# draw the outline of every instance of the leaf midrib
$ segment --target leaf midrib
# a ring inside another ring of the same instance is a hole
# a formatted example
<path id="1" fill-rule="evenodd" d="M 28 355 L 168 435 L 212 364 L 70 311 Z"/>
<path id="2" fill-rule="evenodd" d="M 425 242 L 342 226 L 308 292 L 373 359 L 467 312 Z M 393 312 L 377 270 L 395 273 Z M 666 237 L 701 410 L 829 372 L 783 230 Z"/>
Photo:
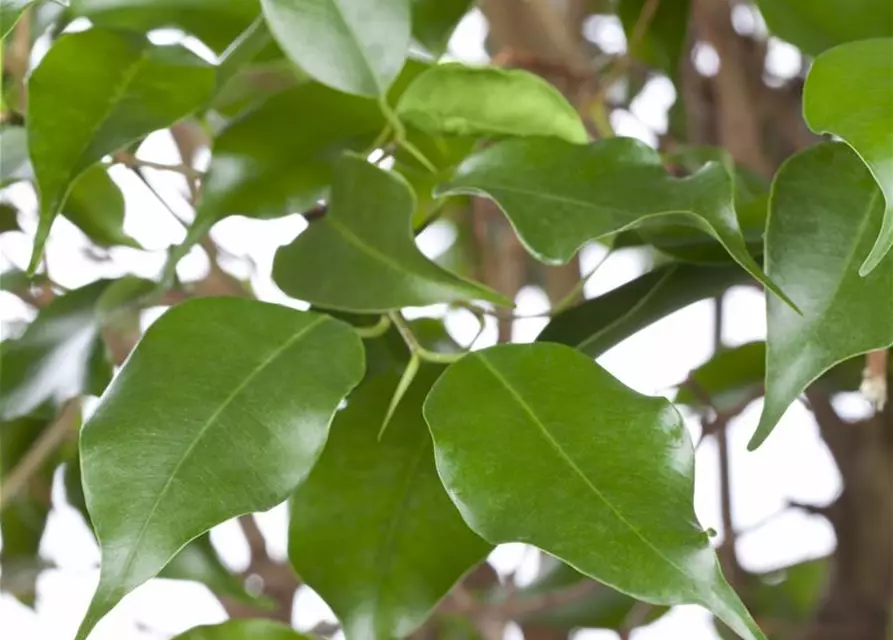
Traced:
<path id="1" fill-rule="evenodd" d="M 126 577 L 132 566 L 143 539 L 163 499 L 172 485 L 174 479 L 185 462 L 190 456 L 209 429 L 232 402 L 258 375 L 286 351 L 328 318 L 321 316 L 303 327 L 281 345 L 272 351 L 255 367 L 248 374 L 233 390 L 214 411 L 199 429 L 191 443 L 184 451 L 159 493 L 144 522 L 138 534 L 135 542 L 130 548 L 121 572 L 122 577 Z"/>
<path id="2" fill-rule="evenodd" d="M 365 50 L 361 45 L 361 42 L 352 24 L 348 21 L 345 13 L 339 3 L 339 0 L 330 0 L 338 16 L 344 25 L 350 36 L 350 40 L 359 54 L 361 59 L 365 65 L 375 87 L 378 95 L 384 95 L 384 89 L 381 84 L 375 69 L 369 59 Z"/>
<path id="3" fill-rule="evenodd" d="M 501 373 L 483 354 L 479 353 L 478 358 L 484 366 L 497 380 L 517 403 L 553 449 L 588 487 L 598 499 L 602 501 L 621 523 L 625 526 L 661 559 L 689 581 L 699 581 L 673 561 L 657 547 L 652 543 L 628 520 L 622 514 L 593 483 L 552 436 L 531 407 Z M 686 591 L 695 601 L 700 601 L 701 595 L 690 588 L 686 584 Z"/>

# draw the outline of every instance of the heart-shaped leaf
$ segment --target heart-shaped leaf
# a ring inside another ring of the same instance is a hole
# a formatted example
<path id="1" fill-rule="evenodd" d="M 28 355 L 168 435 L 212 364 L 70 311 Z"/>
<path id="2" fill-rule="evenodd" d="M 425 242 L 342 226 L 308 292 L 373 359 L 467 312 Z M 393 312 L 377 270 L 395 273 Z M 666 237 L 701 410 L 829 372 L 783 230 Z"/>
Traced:
<path id="1" fill-rule="evenodd" d="M 434 438 L 437 469 L 449 494 L 473 530 L 492 543 L 518 541 L 536 545 L 593 578 L 646 602 L 668 605 L 695 603 L 706 606 L 748 640 L 766 640 L 724 578 L 706 533 L 697 524 L 693 506 L 694 450 L 681 416 L 666 399 L 644 397 L 623 386 L 588 357 L 566 346 L 550 344 L 500 346 L 472 353 L 450 367 L 433 387 L 423 410 Z"/>
<path id="2" fill-rule="evenodd" d="M 538 337 L 536 341 L 561 343 L 574 347 L 596 358 L 629 336 L 669 314 L 697 301 L 716 296 L 731 286 L 751 281 L 749 275 L 735 266 L 712 267 L 672 264 L 654 270 L 598 297 L 586 301 L 553 317 Z"/>
<path id="3" fill-rule="evenodd" d="M 75 182 L 62 208 L 63 215 L 80 229 L 96 244 L 103 247 L 116 246 L 128 246 L 134 248 L 141 248 L 138 242 L 124 232 L 123 227 L 125 212 L 125 201 L 120 189 L 108 174 L 104 167 L 96 165 L 86 170 Z"/>
<path id="4" fill-rule="evenodd" d="M 100 583 L 76 638 L 84 640 L 98 621 L 130 591 L 156 575 L 186 543 L 228 518 L 270 508 L 282 502 L 311 469 L 327 438 L 329 422 L 340 402 L 363 375 L 363 351 L 358 335 L 349 326 L 325 316 L 248 300 L 208 298 L 190 301 L 172 309 L 152 325 L 106 393 L 81 435 L 80 446 L 85 497 L 102 553 Z"/>
<path id="5" fill-rule="evenodd" d="M 51 402 L 50 414 L 54 413 L 54 407 L 69 399 L 85 393 L 101 393 L 111 374 L 99 336 L 101 318 L 96 309 L 97 303 L 109 284 L 107 280 L 101 280 L 57 298 L 42 309 L 20 338 L 4 342 L 0 348 L 0 418 L 5 419 L 29 415 Z"/>
<path id="6" fill-rule="evenodd" d="M 692 176 L 680 179 L 672 177 L 662 168 L 658 153 L 641 142 L 626 138 L 612 138 L 586 146 L 546 139 L 510 140 L 492 146 L 470 157 L 459 167 L 456 177 L 444 187 L 444 192 L 489 196 L 505 212 L 528 251 L 539 260 L 551 264 L 567 263 L 585 242 L 627 229 L 657 216 L 669 216 L 698 228 L 716 238 L 739 264 L 768 288 L 785 300 L 784 293 L 767 278 L 747 250 L 735 212 L 733 179 L 721 163 L 709 163 Z"/>
<path id="7" fill-rule="evenodd" d="M 837 0 L 757 0 L 761 14 L 772 32 L 811 55 L 815 56 L 827 49 L 847 42 L 877 37 L 893 36 L 893 5 L 887 0 L 848 0 L 844 2 Z"/>
<path id="8" fill-rule="evenodd" d="M 299 633 L 280 623 L 261 619 L 253 620 L 249 619 L 245 620 L 232 620 L 216 625 L 211 625 L 196 627 L 178 636 L 173 640 L 313 640 L 310 636 Z"/>
<path id="9" fill-rule="evenodd" d="M 775 176 L 766 241 L 766 266 L 768 274 L 779 282 L 801 308 L 802 316 L 767 298 L 767 358 L 765 402 L 759 424 L 749 446 L 753 450 L 765 440 L 788 407 L 806 387 L 832 366 L 855 355 L 893 345 L 893 256 L 889 253 L 869 275 L 861 277 L 858 271 L 862 259 L 877 236 L 884 214 L 883 196 L 869 171 L 852 150 L 843 143 L 824 143 L 801 152 L 789 159 Z"/>
<path id="10" fill-rule="evenodd" d="M 435 65 L 416 79 L 403 94 L 397 104 L 397 115 L 404 121 L 424 131 L 436 134 L 476 135 L 554 136 L 572 143 L 587 143 L 588 134 L 576 110 L 557 89 L 538 76 L 523 70 L 508 70 L 496 68 L 474 68 L 454 63 Z"/>
<path id="11" fill-rule="evenodd" d="M 484 559 L 491 546 L 469 530 L 444 491 L 435 468 L 431 438 L 422 415 L 422 402 L 442 367 L 423 367 L 400 403 L 380 441 L 377 435 L 400 376 L 382 376 L 368 380 L 351 396 L 347 408 L 336 416 L 325 450 L 308 478 L 298 487 L 291 501 L 289 556 L 296 571 L 335 610 L 348 638 L 396 638 L 408 636 L 423 622 L 432 608 L 464 573 Z"/>
<path id="12" fill-rule="evenodd" d="M 143 135 L 170 125 L 202 105 L 214 89 L 214 69 L 182 46 L 156 46 L 139 34 L 94 29 L 62 36 L 53 45 L 31 76 L 28 85 L 27 133 L 30 156 L 40 194 L 40 218 L 29 271 L 36 271 L 52 224 L 76 178 L 97 161 Z"/>
<path id="13" fill-rule="evenodd" d="M 864 276 L 872 271 L 893 247 L 893 80 L 893 37 L 849 43 L 835 48 L 819 56 L 811 67 L 804 89 L 804 116 L 810 128 L 819 133 L 832 133 L 852 146 L 866 164 L 883 192 L 887 204 L 883 223 L 876 240 L 860 268 L 860 274 Z M 886 4 L 893 13 L 893 3 Z"/>
<path id="14" fill-rule="evenodd" d="M 411 189 L 399 175 L 378 168 L 359 157 L 347 154 L 337 162 L 328 210 L 321 220 L 315 222 L 291 244 L 279 249 L 275 259 L 273 273 L 276 282 L 287 294 L 321 307 L 360 312 L 381 312 L 405 307 L 478 298 L 506 304 L 500 296 L 484 287 L 459 278 L 428 260 L 415 245 L 411 231 L 410 220 L 415 208 L 415 200 Z"/>
<path id="15" fill-rule="evenodd" d="M 347 93 L 375 97 L 383 97 L 401 69 L 410 43 L 410 0 L 379 0 L 373 3 L 366 0 L 260 0 L 271 32 L 290 59 L 311 76 L 324 84 Z"/>

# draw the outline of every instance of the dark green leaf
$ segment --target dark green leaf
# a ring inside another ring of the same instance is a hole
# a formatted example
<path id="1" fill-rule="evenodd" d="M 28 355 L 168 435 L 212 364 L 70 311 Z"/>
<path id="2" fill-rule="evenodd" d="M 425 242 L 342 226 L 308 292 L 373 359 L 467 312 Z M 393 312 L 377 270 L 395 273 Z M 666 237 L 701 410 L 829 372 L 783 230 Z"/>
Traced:
<path id="1" fill-rule="evenodd" d="M 764 342 L 760 341 L 745 344 L 718 352 L 706 363 L 691 372 L 688 381 L 681 385 L 675 399 L 676 404 L 701 407 L 705 404 L 703 396 L 709 397 L 711 407 L 722 413 L 743 408 L 743 404 L 761 395 L 765 373 L 766 346 Z"/>
<path id="2" fill-rule="evenodd" d="M 812 131 L 834 134 L 852 146 L 866 164 L 883 192 L 886 202 L 884 221 L 876 241 L 860 269 L 860 275 L 865 275 L 875 268 L 893 247 L 893 81 L 893 37 L 842 45 L 819 56 L 814 63 L 807 78 L 804 90 L 804 116 Z M 893 3 L 887 3 L 891 13 L 889 23 L 893 26 Z"/>
<path id="3" fill-rule="evenodd" d="M 5 203 L 0 203 L 0 234 L 11 231 L 16 231 L 20 230 L 18 222 L 18 210 L 12 205 Z"/>
<path id="4" fill-rule="evenodd" d="M 96 244 L 104 247 L 121 245 L 136 248 L 141 248 L 137 242 L 123 231 L 125 204 L 123 195 L 104 167 L 96 165 L 86 170 L 75 182 L 62 208 L 63 215 L 79 228 Z"/>
<path id="5" fill-rule="evenodd" d="M 310 586 L 320 594 L 338 615 L 348 638 L 394 638 L 408 636 L 425 619 L 432 608 L 466 571 L 484 559 L 491 547 L 468 529 L 443 489 L 436 472 L 431 440 L 421 412 L 423 400 L 442 368 L 424 366 L 400 404 L 380 442 L 377 435 L 399 377 L 391 375 L 368 380 L 351 396 L 347 408 L 336 417 L 326 448 L 307 480 L 300 485 L 292 498 L 289 554 L 294 568 Z"/>
<path id="6" fill-rule="evenodd" d="M 220 522 L 241 514 L 272 508 L 281 502 L 308 473 L 325 443 L 330 420 L 340 402 L 362 376 L 363 360 L 361 341 L 350 327 L 323 315 L 300 312 L 264 303 L 237 299 L 198 299 L 177 306 L 152 325 L 106 393 L 81 435 L 83 482 L 87 502 L 102 553 L 100 583 L 77 637 L 83 640 L 102 617 L 126 594 L 158 573 L 181 547 Z"/>
<path id="7" fill-rule="evenodd" d="M 505 141 L 488 148 L 467 159 L 459 168 L 455 179 L 446 186 L 445 192 L 488 196 L 496 202 L 509 218 L 523 243 L 534 257 L 546 263 L 567 263 L 585 242 L 627 229 L 655 216 L 672 216 L 672 220 L 687 223 L 716 238 L 742 267 L 783 299 L 784 293 L 767 278 L 747 250 L 734 209 L 734 182 L 722 163 L 710 163 L 693 176 L 677 179 L 667 174 L 656 151 L 633 139 L 612 138 L 586 146 L 568 144 L 562 141 L 541 139 Z"/>
<path id="8" fill-rule="evenodd" d="M 70 12 L 73 17 L 87 17 L 95 25 L 133 30 L 145 33 L 162 28 L 177 28 L 194 35 L 216 52 L 222 52 L 260 13 L 259 0 L 70 0 Z"/>
<path id="9" fill-rule="evenodd" d="M 203 626 L 194 628 L 178 636 L 173 640 L 313 640 L 310 636 L 303 635 L 282 624 L 268 620 L 232 620 L 216 625 Z"/>
<path id="10" fill-rule="evenodd" d="M 423 408 L 434 439 L 437 468 L 446 489 L 473 530 L 494 544 L 517 541 L 533 544 L 597 580 L 641 600 L 662 605 L 693 603 L 704 605 L 748 640 L 766 640 L 730 586 L 726 583 L 706 532 L 698 526 L 693 507 L 694 451 L 681 416 L 666 399 L 642 396 L 622 385 L 588 357 L 566 346 L 550 344 L 502 345 L 473 353 L 451 366 L 435 384 Z"/>
<path id="11" fill-rule="evenodd" d="M 131 33 L 91 29 L 87 31 L 62 36 L 54 44 L 30 77 L 29 84 L 27 127 L 29 151 L 40 193 L 40 219 L 29 271 L 36 270 L 53 221 L 62 206 L 75 179 L 105 155 L 115 151 L 141 136 L 170 125 L 203 104 L 214 88 L 214 69 L 182 46 L 155 46 L 142 36 Z"/>
<path id="12" fill-rule="evenodd" d="M 26 131 L 24 127 L 13 126 L 0 127 L 0 187 L 5 186 L 15 181 L 27 178 L 31 172 L 28 155 Z"/>
<path id="13" fill-rule="evenodd" d="M 347 93 L 375 97 L 383 97 L 401 69 L 410 43 L 410 0 L 380 0 L 374 3 L 363 0 L 260 0 L 271 32 L 287 55 L 308 74 L 324 84 Z"/>
<path id="14" fill-rule="evenodd" d="M 407 306 L 416 306 L 477 298 L 505 304 L 501 296 L 482 286 L 462 279 L 444 270 L 423 256 L 414 243 L 409 223 L 416 205 L 411 189 L 399 175 L 382 170 L 356 156 L 346 154 L 338 161 L 328 211 L 322 219 L 315 222 L 291 244 L 277 251 L 273 272 L 275 281 L 287 294 L 321 307 L 361 312 L 383 312 Z"/>
<path id="15" fill-rule="evenodd" d="M 657 7 L 650 16 L 643 15 L 643 11 L 651 11 L 652 0 L 621 0 L 617 10 L 629 43 L 630 55 L 650 66 L 658 68 L 671 77 L 677 76 L 680 71 L 680 61 L 684 48 L 688 28 L 690 8 L 692 0 L 664 0 L 658 3 Z"/>
<path id="16" fill-rule="evenodd" d="M 554 317 L 537 338 L 541 342 L 555 342 L 572 346 L 596 358 L 626 338 L 667 315 L 700 300 L 716 296 L 732 286 L 750 281 L 750 277 L 737 267 L 704 267 L 689 265 L 671 264 L 654 270 L 598 297 L 586 301 Z"/>
<path id="17" fill-rule="evenodd" d="M 3 343 L 0 352 L 2 363 L 0 370 L 0 418 L 7 419 L 27 415 L 49 403 L 58 406 L 64 401 L 85 393 L 100 392 L 110 377 L 109 365 L 104 362 L 103 347 L 99 338 L 100 318 L 96 311 L 96 304 L 109 282 L 101 280 L 57 298 L 41 310 L 38 316 L 19 339 Z"/>
<path id="18" fill-rule="evenodd" d="M 397 104 L 397 115 L 404 121 L 424 131 L 435 134 L 477 135 L 552 136 L 574 143 L 587 143 L 588 134 L 577 112 L 556 88 L 534 74 L 521 70 L 508 70 L 497 68 L 474 68 L 454 63 L 436 65 L 418 77 L 403 94 Z"/>
<path id="19" fill-rule="evenodd" d="M 851 41 L 876 37 L 893 36 L 893 4 L 886 0 L 848 0 L 844 2 L 837 0 L 757 0 L 762 15 L 772 32 L 810 54 L 814 56 L 829 48 Z"/>
<path id="20" fill-rule="evenodd" d="M 412 34 L 416 41 L 436 55 L 442 54 L 446 49 L 451 35 L 460 21 L 473 5 L 473 0 L 412 0 Z"/>
<path id="21" fill-rule="evenodd" d="M 860 278 L 858 266 L 876 237 L 884 214 L 883 195 L 865 166 L 846 144 L 825 143 L 798 153 L 784 164 L 775 177 L 766 242 L 766 269 L 802 308 L 800 316 L 770 297 L 767 302 L 767 360 L 765 404 L 758 428 L 749 446 L 755 449 L 770 433 L 787 408 L 809 384 L 834 365 L 853 356 L 893 345 L 893 299 L 889 294 L 893 287 L 893 254 L 888 254 L 870 275 Z"/>

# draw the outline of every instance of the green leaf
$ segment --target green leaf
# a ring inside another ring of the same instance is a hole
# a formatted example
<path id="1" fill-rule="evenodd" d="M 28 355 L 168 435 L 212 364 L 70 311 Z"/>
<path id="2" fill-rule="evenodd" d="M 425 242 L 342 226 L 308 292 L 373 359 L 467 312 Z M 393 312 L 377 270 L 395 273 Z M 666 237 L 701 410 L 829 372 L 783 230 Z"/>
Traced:
<path id="1" fill-rule="evenodd" d="M 62 36 L 54 44 L 30 77 L 27 125 L 29 150 L 40 194 L 40 219 L 29 271 L 36 271 L 51 226 L 76 178 L 104 156 L 153 131 L 169 126 L 203 104 L 214 89 L 214 69 L 182 46 L 155 46 L 142 36 L 131 33 L 91 29 L 87 31 Z"/>
<path id="2" fill-rule="evenodd" d="M 434 439 L 437 469 L 447 491 L 473 530 L 492 543 L 519 541 L 536 545 L 589 576 L 638 599 L 660 605 L 703 604 L 748 640 L 766 640 L 724 578 L 706 533 L 697 524 L 693 506 L 694 451 L 681 416 L 666 399 L 644 397 L 623 386 L 588 357 L 568 347 L 552 344 L 502 345 L 473 353 L 451 366 L 435 384 L 423 408 Z"/>
<path id="3" fill-rule="evenodd" d="M 688 26 L 691 0 L 662 0 L 648 20 L 638 40 L 634 41 L 638 29 L 642 29 L 643 13 L 651 2 L 647 0 L 621 0 L 617 10 L 630 46 L 630 55 L 641 62 L 664 71 L 669 77 L 677 77 L 680 71 L 680 60 L 684 49 Z"/>
<path id="4" fill-rule="evenodd" d="M 804 89 L 804 116 L 810 128 L 817 133 L 832 133 L 852 146 L 868 167 L 884 194 L 886 205 L 883 224 L 875 242 L 860 268 L 860 275 L 866 275 L 876 268 L 893 246 L 893 81 L 893 38 L 850 43 L 833 49 L 818 57 L 809 72 Z M 893 26 L 893 3 L 887 3 L 891 13 L 889 23 Z"/>
<path id="5" fill-rule="evenodd" d="M 287 55 L 308 74 L 322 83 L 347 93 L 375 97 L 383 97 L 401 69 L 410 43 L 410 0 L 380 0 L 374 3 L 363 0 L 260 0 L 271 32 Z"/>
<path id="6" fill-rule="evenodd" d="M 110 282 L 101 280 L 59 297 L 44 307 L 19 339 L 4 342 L 0 348 L 0 418 L 6 420 L 31 414 L 48 403 L 57 406 L 66 400 L 88 392 L 100 393 L 110 377 L 110 368 L 104 357 L 104 350 L 99 335 L 101 317 L 96 311 L 96 304 Z"/>
<path id="7" fill-rule="evenodd" d="M 15 27 L 24 11 L 32 4 L 33 0 L 0 0 L 0 41 L 2 41 Z"/>
<path id="8" fill-rule="evenodd" d="M 356 156 L 346 154 L 337 162 L 329 208 L 323 218 L 315 222 L 291 244 L 279 249 L 274 262 L 273 273 L 275 281 L 286 294 L 321 307 L 360 312 L 383 312 L 408 306 L 417 306 L 477 298 L 505 304 L 501 296 L 482 286 L 462 279 L 439 267 L 424 256 L 414 244 L 409 221 L 416 207 L 411 189 L 399 175 L 382 170 Z"/>
<path id="9" fill-rule="evenodd" d="M 844 2 L 837 0 L 757 0 L 760 11 L 770 30 L 779 37 L 795 45 L 814 57 L 827 49 L 847 42 L 876 37 L 893 36 L 893 5 L 887 0 L 848 0 Z"/>
<path id="10" fill-rule="evenodd" d="M 215 52 L 220 53 L 243 31 L 260 12 L 259 0 L 70 0 L 70 13 L 72 17 L 85 17 L 98 26 L 132 30 L 144 33 L 163 28 L 180 29 L 197 37 Z"/>
<path id="11" fill-rule="evenodd" d="M 10 184 L 19 180 L 27 178 L 30 171 L 27 143 L 27 135 L 24 127 L 14 126 L 5 126 L 0 129 L 0 187 Z"/>
<path id="12" fill-rule="evenodd" d="M 124 198 L 119 187 L 111 178 L 104 167 L 95 165 L 88 169 L 76 180 L 66 201 L 62 208 L 63 215 L 85 233 L 89 239 L 100 246 L 128 246 L 134 248 L 141 248 L 138 242 L 125 233 L 123 229 L 125 210 Z"/>
<path id="13" fill-rule="evenodd" d="M 524 245 L 535 258 L 549 264 L 567 263 L 584 243 L 627 229 L 657 216 L 672 216 L 673 221 L 687 223 L 716 238 L 743 268 L 783 299 L 787 299 L 782 291 L 767 278 L 747 250 L 734 209 L 734 182 L 722 163 L 708 163 L 696 174 L 680 179 L 668 175 L 661 165 L 658 153 L 637 140 L 625 138 L 612 138 L 585 146 L 544 139 L 504 141 L 473 155 L 460 166 L 455 177 L 443 190 L 447 194 L 485 195 L 495 201 L 507 215 Z"/>
<path id="14" fill-rule="evenodd" d="M 7 203 L 0 202 L 0 234 L 11 231 L 16 231 L 20 230 L 18 222 L 18 210 L 13 206 Z"/>
<path id="15" fill-rule="evenodd" d="M 660 319 L 699 300 L 716 296 L 732 286 L 750 281 L 749 275 L 737 267 L 706 267 L 677 264 L 672 264 L 658 268 L 598 297 L 586 301 L 554 317 L 538 336 L 537 341 L 561 343 L 574 347 L 596 358 L 623 340 Z"/>
<path id="16" fill-rule="evenodd" d="M 451 35 L 460 21 L 471 8 L 474 0 L 412 0 L 412 35 L 416 41 L 436 55 L 442 54 L 446 49 Z"/>
<path id="17" fill-rule="evenodd" d="M 427 133 L 472 136 L 479 135 L 554 136 L 572 143 L 585 144 L 588 139 L 588 134 L 578 114 L 557 89 L 538 76 L 523 70 L 508 70 L 497 68 L 474 68 L 455 63 L 438 64 L 418 77 L 403 94 L 397 104 L 396 111 L 399 118 Z"/>
<path id="18" fill-rule="evenodd" d="M 889 254 L 869 276 L 859 277 L 858 266 L 876 236 L 884 214 L 883 197 L 867 168 L 844 143 L 824 143 L 801 152 L 787 160 L 775 176 L 766 241 L 766 271 L 784 287 L 801 307 L 801 316 L 771 299 L 767 300 L 767 360 L 765 401 L 758 428 L 749 446 L 752 450 L 764 441 L 788 407 L 809 384 L 834 365 L 858 354 L 893 345 L 893 301 L 889 294 L 893 285 L 893 255 Z"/>
<path id="19" fill-rule="evenodd" d="M 721 413 L 743 408 L 742 404 L 761 395 L 765 373 L 766 346 L 764 342 L 758 341 L 719 351 L 707 362 L 691 372 L 687 381 L 680 386 L 675 399 L 675 403 L 698 407 L 702 407 L 704 403 L 703 394 L 710 398 L 710 406 Z"/>
<path id="20" fill-rule="evenodd" d="M 253 620 L 232 620 L 219 624 L 196 627 L 178 636 L 173 640 L 313 640 L 310 636 L 303 635 L 282 624 L 268 620 L 259 619 Z"/>
<path id="21" fill-rule="evenodd" d="M 348 407 L 336 416 L 326 448 L 307 480 L 298 487 L 292 499 L 288 554 L 296 571 L 329 604 L 340 619 L 348 638 L 404 638 L 425 620 L 430 611 L 465 572 L 482 561 L 492 547 L 470 531 L 450 501 L 436 473 L 431 438 L 421 412 L 424 397 L 443 368 L 428 366 L 422 368 L 396 411 L 380 442 L 378 431 L 399 378 L 391 375 L 369 379 L 349 399 Z"/>
<path id="22" fill-rule="evenodd" d="M 221 522 L 241 514 L 268 509 L 280 503 L 308 473 L 325 443 L 330 420 L 340 402 L 363 375 L 362 343 L 349 326 L 325 316 L 243 299 L 196 299 L 173 308 L 152 325 L 106 393 L 91 420 L 84 427 L 80 440 L 85 497 L 102 553 L 100 584 L 76 638 L 84 640 L 97 622 L 129 592 L 157 574 L 185 544 Z"/>

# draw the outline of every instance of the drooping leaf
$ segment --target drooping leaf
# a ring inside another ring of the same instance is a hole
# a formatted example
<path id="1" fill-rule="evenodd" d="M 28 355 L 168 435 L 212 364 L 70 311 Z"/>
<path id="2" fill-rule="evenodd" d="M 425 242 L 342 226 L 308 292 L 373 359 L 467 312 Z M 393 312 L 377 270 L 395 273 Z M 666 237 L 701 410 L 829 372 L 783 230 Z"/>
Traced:
<path id="1" fill-rule="evenodd" d="M 627 229 L 657 216 L 671 216 L 674 221 L 687 223 L 716 238 L 739 264 L 758 280 L 784 299 L 784 293 L 767 278 L 747 250 L 735 212 L 733 181 L 723 164 L 711 163 L 694 175 L 680 179 L 669 176 L 662 167 L 656 151 L 633 139 L 611 138 L 587 146 L 573 145 L 557 140 L 536 139 L 504 141 L 473 155 L 460 166 L 454 179 L 444 187 L 444 193 L 484 195 L 494 200 L 506 214 L 528 251 L 540 261 L 553 264 L 567 263 L 585 242 Z"/>
<path id="2" fill-rule="evenodd" d="M 31 171 L 28 158 L 27 137 L 25 128 L 18 126 L 5 126 L 0 129 L 0 188 L 18 180 L 27 178 Z"/>
<path id="3" fill-rule="evenodd" d="M 300 67 L 318 81 L 346 93 L 375 97 L 383 97 L 401 69 L 410 43 L 410 0 L 381 0 L 373 3 L 362 0 L 260 0 L 271 32 L 287 55 Z"/>
<path id="4" fill-rule="evenodd" d="M 766 640 L 724 578 L 706 532 L 698 526 L 693 507 L 694 450 L 680 414 L 664 399 L 643 397 L 622 385 L 586 356 L 561 344 L 503 345 L 470 354 L 452 366 L 437 380 L 423 408 L 434 439 L 437 468 L 445 487 L 473 530 L 493 544 L 514 541 L 532 543 L 586 574 L 640 600 L 663 605 L 694 603 L 704 605 L 748 640 Z"/>
<path id="5" fill-rule="evenodd" d="M 473 5 L 473 0 L 412 0 L 412 35 L 414 39 L 436 55 L 442 54 L 446 49 L 451 35 L 460 21 Z"/>
<path id="6" fill-rule="evenodd" d="M 588 139 L 588 134 L 576 110 L 557 89 L 538 76 L 523 70 L 508 70 L 497 68 L 474 68 L 455 63 L 446 63 L 435 66 L 419 76 L 402 95 L 396 106 L 397 115 L 404 121 L 424 131 L 435 134 L 469 135 L 553 136 L 572 143 L 585 144 Z"/>
<path id="7" fill-rule="evenodd" d="M 98 621 L 128 592 L 159 573 L 181 547 L 220 522 L 245 513 L 268 509 L 280 503 L 309 471 L 326 441 L 329 423 L 339 403 L 362 376 L 363 356 L 359 338 L 350 327 L 330 318 L 246 299 L 195 299 L 172 309 L 152 325 L 104 396 L 94 415 L 81 432 L 83 483 L 87 504 L 102 552 L 100 584 L 76 638 L 84 640 Z"/>
<path id="8" fill-rule="evenodd" d="M 0 418 L 6 420 L 31 414 L 48 403 L 57 406 L 66 400 L 85 393 L 100 393 L 110 378 L 110 368 L 104 357 L 104 350 L 99 337 L 101 317 L 96 310 L 96 304 L 110 282 L 101 280 L 58 297 L 43 308 L 21 337 L 11 341 L 4 341 L 0 349 Z"/>
<path id="9" fill-rule="evenodd" d="M 837 45 L 852 41 L 878 37 L 893 36 L 893 5 L 887 0 L 848 0 L 844 3 L 837 0 L 757 0 L 761 14 L 772 32 L 813 56 Z"/>
<path id="10" fill-rule="evenodd" d="M 650 66 L 658 68 L 671 77 L 677 76 L 680 71 L 680 61 L 684 48 L 688 28 L 691 0 L 664 0 L 658 3 L 657 7 L 649 17 L 642 13 L 651 10 L 649 6 L 653 4 L 647 0 L 622 0 L 618 6 L 618 13 L 624 28 L 632 56 Z"/>
<path id="11" fill-rule="evenodd" d="M 392 638 L 408 636 L 463 574 L 484 559 L 492 547 L 469 530 L 444 491 L 435 468 L 431 439 L 422 415 L 422 402 L 442 367 L 424 366 L 398 407 L 380 441 L 377 435 L 399 377 L 392 374 L 368 380 L 351 397 L 347 408 L 336 416 L 329 441 L 317 465 L 292 496 L 289 555 L 296 572 L 325 599 L 340 619 L 348 638 Z"/>
<path id="12" fill-rule="evenodd" d="M 95 243 L 101 246 L 128 246 L 134 248 L 141 248 L 138 242 L 124 232 L 123 227 L 125 208 L 124 198 L 120 189 L 108 174 L 106 168 L 96 165 L 86 170 L 75 182 L 62 208 L 63 215 L 79 228 Z"/>
<path id="13" fill-rule="evenodd" d="M 749 445 L 752 450 L 765 440 L 790 404 L 822 373 L 845 359 L 893 344 L 893 301 L 889 294 L 893 286 L 893 255 L 888 254 L 868 276 L 859 276 L 859 265 L 877 236 L 884 214 L 883 195 L 862 161 L 844 143 L 826 143 L 802 151 L 788 160 L 775 175 L 766 243 L 766 269 L 802 308 L 800 316 L 771 298 L 767 300 L 767 360 L 765 401 L 758 428 Z"/>
<path id="14" fill-rule="evenodd" d="M 663 317 L 699 300 L 716 296 L 732 286 L 750 281 L 750 275 L 736 267 L 706 267 L 677 264 L 671 264 L 656 269 L 598 297 L 588 300 L 553 317 L 538 337 L 536 341 L 561 343 L 574 347 L 596 358 L 626 338 Z"/>
<path id="15" fill-rule="evenodd" d="M 346 154 L 337 163 L 328 210 L 322 219 L 315 222 L 292 243 L 278 250 L 273 267 L 274 279 L 283 291 L 292 296 L 322 307 L 359 312 L 382 312 L 400 308 L 476 298 L 505 303 L 499 295 L 482 286 L 462 279 L 444 270 L 423 256 L 414 243 L 410 228 L 410 219 L 416 207 L 412 191 L 400 176 L 380 169 L 357 156 Z"/>
<path id="16" fill-rule="evenodd" d="M 241 619 L 239 620 L 232 620 L 219 624 L 196 627 L 178 636 L 173 640 L 314 640 L 309 636 L 299 633 L 280 623 L 262 619 Z"/>
<path id="17" fill-rule="evenodd" d="M 257 0 L 69 0 L 71 17 L 85 17 L 98 26 L 134 30 L 145 34 L 157 29 L 166 28 L 180 29 L 195 36 L 217 53 L 222 52 L 251 22 L 261 11 Z"/>
<path id="18" fill-rule="evenodd" d="M 214 69 L 182 46 L 156 46 L 142 36 L 127 32 L 90 29 L 83 32 L 64 35 L 54 43 L 29 80 L 27 129 L 29 150 L 40 194 L 40 218 L 29 272 L 37 268 L 53 221 L 63 204 L 76 178 L 97 161 L 143 135 L 172 124 L 203 104 L 214 89 Z"/>
<path id="19" fill-rule="evenodd" d="M 810 128 L 817 133 L 832 133 L 851 145 L 866 164 L 883 192 L 886 204 L 883 224 L 875 242 L 860 268 L 860 274 L 865 275 L 875 268 L 893 247 L 893 81 L 893 37 L 846 44 L 828 51 L 817 58 L 809 72 L 804 89 L 804 116 Z M 893 3 L 887 3 L 891 15 L 888 22 L 893 30 Z"/>
<path id="20" fill-rule="evenodd" d="M 674 403 L 698 407 L 704 407 L 705 397 L 710 399 L 709 406 L 722 413 L 738 408 L 743 408 L 742 404 L 762 395 L 763 382 L 765 375 L 766 346 L 764 342 L 758 341 L 719 351 L 707 362 L 691 372 L 686 382 L 680 384 Z"/>

